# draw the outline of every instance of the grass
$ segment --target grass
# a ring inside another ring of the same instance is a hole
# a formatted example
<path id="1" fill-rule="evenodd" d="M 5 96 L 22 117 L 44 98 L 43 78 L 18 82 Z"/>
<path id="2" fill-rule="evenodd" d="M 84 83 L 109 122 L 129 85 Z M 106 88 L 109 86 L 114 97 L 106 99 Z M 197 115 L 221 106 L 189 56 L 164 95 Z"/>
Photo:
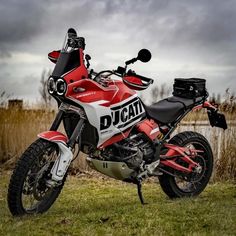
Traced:
<path id="1" fill-rule="evenodd" d="M 42 215 L 28 216 L 20 218 L 13 218 L 8 211 L 6 204 L 6 195 L 9 176 L 5 172 L 1 174 L 0 191 L 0 235 L 73 235 L 182 235 L 236 235 L 236 193 L 235 186 L 231 183 L 216 183 L 208 186 L 206 190 L 197 198 L 172 200 L 168 199 L 161 190 L 157 183 L 146 183 L 143 188 L 143 192 L 148 205 L 142 206 L 137 199 L 135 186 L 112 180 L 94 179 L 69 177 L 64 189 L 61 194 L 58 200 L 48 212 Z"/>

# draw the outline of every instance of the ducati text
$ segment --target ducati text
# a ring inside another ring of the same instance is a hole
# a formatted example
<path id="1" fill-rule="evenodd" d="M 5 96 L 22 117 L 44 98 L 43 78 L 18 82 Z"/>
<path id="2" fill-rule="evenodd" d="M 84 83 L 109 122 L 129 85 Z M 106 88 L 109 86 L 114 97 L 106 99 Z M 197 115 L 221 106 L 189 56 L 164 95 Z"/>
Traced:
<path id="1" fill-rule="evenodd" d="M 139 99 L 137 97 L 122 105 L 114 107 L 111 108 L 111 116 L 109 115 L 105 115 L 101 117 L 100 118 L 100 130 L 104 130 L 109 128 L 112 124 L 118 128 L 123 128 L 127 126 L 141 117 L 144 112 L 144 109 Z"/>

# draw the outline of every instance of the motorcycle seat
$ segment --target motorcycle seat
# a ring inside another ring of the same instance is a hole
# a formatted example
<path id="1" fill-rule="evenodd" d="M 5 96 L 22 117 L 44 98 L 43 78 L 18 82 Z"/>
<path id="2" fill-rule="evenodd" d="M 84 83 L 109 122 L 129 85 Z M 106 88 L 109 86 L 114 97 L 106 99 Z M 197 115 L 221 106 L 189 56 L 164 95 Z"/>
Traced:
<path id="1" fill-rule="evenodd" d="M 194 99 L 183 98 L 174 96 L 164 99 L 159 101 L 149 106 L 145 106 L 147 116 L 159 122 L 164 124 L 168 124 L 173 122 L 181 115 L 187 110 L 192 108 L 198 103 L 204 99 L 201 97 Z"/>

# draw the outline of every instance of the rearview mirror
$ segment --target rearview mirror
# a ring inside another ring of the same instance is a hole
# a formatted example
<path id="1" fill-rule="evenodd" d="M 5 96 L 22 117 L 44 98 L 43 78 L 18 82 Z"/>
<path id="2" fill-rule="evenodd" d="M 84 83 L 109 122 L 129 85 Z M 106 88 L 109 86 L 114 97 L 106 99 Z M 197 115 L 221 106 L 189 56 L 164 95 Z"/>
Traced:
<path id="1" fill-rule="evenodd" d="M 138 54 L 137 59 L 138 60 L 139 60 L 145 63 L 149 61 L 150 61 L 150 60 L 152 56 L 150 51 L 146 49 L 141 49 Z"/>
<path id="2" fill-rule="evenodd" d="M 132 59 L 125 62 L 126 66 L 130 64 L 134 63 L 138 60 L 140 60 L 140 61 L 145 63 L 149 61 L 150 61 L 150 60 L 152 56 L 151 57 L 151 52 L 149 50 L 145 49 L 141 49 L 139 52 L 137 57 Z"/>

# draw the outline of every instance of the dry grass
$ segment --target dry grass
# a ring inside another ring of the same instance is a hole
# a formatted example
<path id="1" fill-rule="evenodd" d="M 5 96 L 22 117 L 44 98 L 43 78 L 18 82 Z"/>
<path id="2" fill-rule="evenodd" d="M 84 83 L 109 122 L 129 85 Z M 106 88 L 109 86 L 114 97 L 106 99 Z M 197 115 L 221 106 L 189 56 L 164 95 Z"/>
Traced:
<path id="1" fill-rule="evenodd" d="M 37 134 L 43 131 L 48 130 L 56 114 L 55 112 L 47 110 L 19 110 L 13 109 L 9 110 L 5 109 L 0 109 L 0 166 L 7 168 L 11 168 L 14 166 L 15 162 L 26 148 L 37 138 Z M 236 127 L 230 127 L 225 132 L 221 132 L 218 128 L 210 129 L 212 131 L 209 132 L 208 126 L 200 127 L 194 122 L 199 121 L 207 121 L 207 115 L 202 110 L 188 115 L 184 121 L 192 121 L 194 125 L 181 126 L 175 131 L 180 132 L 187 130 L 193 130 L 203 134 L 210 142 L 213 148 L 214 154 L 217 159 L 215 177 L 217 180 L 222 179 L 232 179 L 236 180 L 236 146 L 234 142 L 236 135 Z M 72 166 L 72 170 L 75 174 L 79 170 L 89 170 L 83 157 L 78 159 Z M 227 117 L 231 120 L 236 120 L 236 112 L 228 112 Z"/>
<path id="2" fill-rule="evenodd" d="M 29 109 L 30 110 L 7 109 L 0 109 L 0 167 L 3 167 L 5 169 L 10 169 L 14 167 L 16 160 L 20 157 L 23 152 L 33 141 L 37 139 L 37 134 L 44 131 L 49 130 L 50 127 L 55 117 L 56 113 L 57 112 L 44 109 L 39 109 L 35 110 Z M 89 169 L 84 158 L 84 155 L 80 155 L 79 160 L 78 158 L 72 163 L 71 168 L 71 172 L 75 174 L 80 170 L 88 171 Z M 59 126 L 59 131 L 64 132 L 63 126 Z"/>
<path id="3" fill-rule="evenodd" d="M 207 110 L 205 109 L 201 109 L 199 110 L 193 111 L 186 115 L 186 117 L 184 117 L 183 121 L 194 121 L 198 122 L 200 121 L 204 121 L 208 120 Z M 227 121 L 235 121 L 236 119 L 236 111 L 232 106 L 226 105 L 223 102 L 218 108 L 220 113 L 223 113 L 225 116 Z"/>
<path id="4" fill-rule="evenodd" d="M 28 110 L 6 109 L 0 109 L 0 134 L 1 132 L 0 139 L 0 163 L 3 163 L 10 159 L 17 159 L 20 154 L 26 149 L 26 147 L 36 139 L 37 139 L 37 134 L 50 128 L 50 124 L 54 118 L 55 112 L 43 110 Z"/>
<path id="5" fill-rule="evenodd" d="M 236 138 L 236 131 L 235 128 L 232 132 L 232 133 L 231 137 L 223 137 L 223 147 L 221 151 L 220 158 L 217 160 L 216 165 L 216 180 L 231 180 L 236 181 L 236 146 L 235 142 Z"/>

